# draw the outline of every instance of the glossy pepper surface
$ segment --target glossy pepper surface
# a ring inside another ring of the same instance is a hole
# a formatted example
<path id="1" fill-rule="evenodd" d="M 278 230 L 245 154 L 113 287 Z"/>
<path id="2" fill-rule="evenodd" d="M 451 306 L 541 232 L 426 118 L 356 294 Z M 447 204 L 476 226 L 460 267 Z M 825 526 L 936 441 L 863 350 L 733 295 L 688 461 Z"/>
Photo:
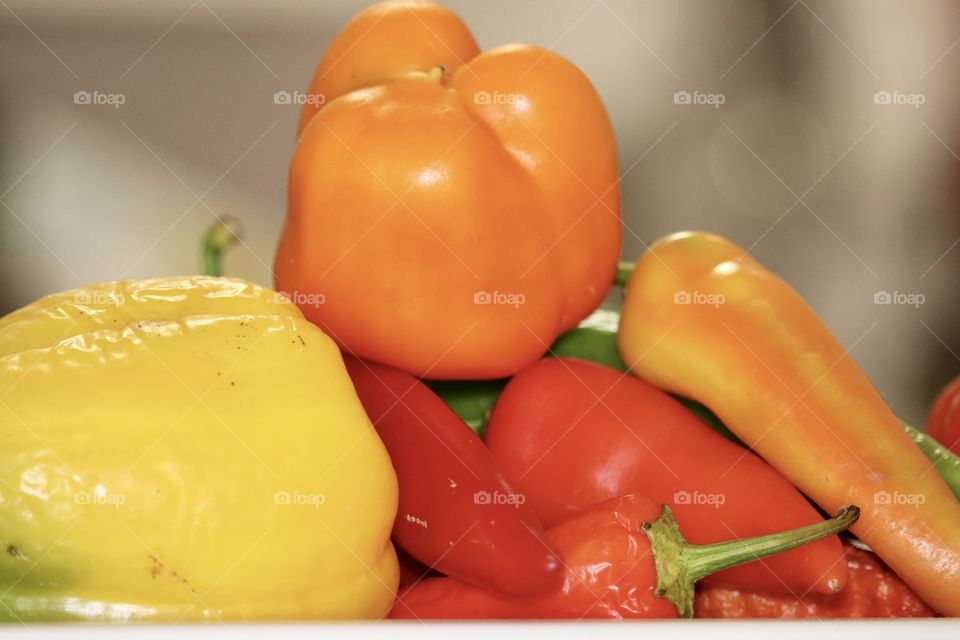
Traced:
<path id="1" fill-rule="evenodd" d="M 612 126 L 595 88 L 573 64 L 548 50 L 528 45 L 503 46 L 481 53 L 466 27 L 453 13 L 431 2 L 384 2 L 362 12 L 337 36 L 320 63 L 308 93 L 325 98 L 303 108 L 302 128 L 290 168 L 288 214 L 275 261 L 275 285 L 295 300 L 323 298 L 324 304 L 303 304 L 303 313 L 352 353 L 431 379 L 485 379 L 507 376 L 539 358 L 558 335 L 588 315 L 604 297 L 615 279 L 621 232 L 617 155 Z"/>
<path id="2" fill-rule="evenodd" d="M 845 543 L 846 562 L 850 576 L 847 586 L 837 594 L 800 593 L 796 594 L 778 594 L 730 588 L 703 582 L 698 586 L 695 601 L 695 618 L 812 618 L 821 619 L 844 618 L 888 618 L 933 617 L 936 613 L 872 552 Z"/>
<path id="3" fill-rule="evenodd" d="M 356 397 L 336 345 L 280 295 L 244 281 L 204 276 L 108 283 L 50 296 L 0 319 L 0 542 L 0 620 L 218 620 L 380 617 L 391 607 L 398 579 L 397 559 L 389 536 L 396 511 L 398 484 L 388 456 Z"/>
<path id="4" fill-rule="evenodd" d="M 564 581 L 555 591 L 535 597 L 512 597 L 490 590 L 479 588 L 451 578 L 433 578 L 415 584 L 401 592 L 389 617 L 401 619 L 502 619 L 665 618 L 693 615 L 694 582 L 711 572 L 751 559 L 777 552 L 844 529 L 858 516 L 855 508 L 845 509 L 834 519 L 798 530 L 765 537 L 704 546 L 688 545 L 667 507 L 663 509 L 648 497 L 633 494 L 604 501 L 548 530 L 548 540 L 564 557 Z"/>
<path id="5" fill-rule="evenodd" d="M 944 615 L 960 615 L 960 505 L 853 359 L 799 295 L 733 243 L 708 233 L 684 232 L 661 239 L 639 260 L 627 287 L 619 334 L 620 351 L 632 371 L 655 385 L 705 403 L 742 440 L 827 511 L 851 502 L 862 506 L 863 516 L 853 529 L 907 584 Z"/>
<path id="6" fill-rule="evenodd" d="M 428 567 L 472 583 L 484 585 L 505 593 L 527 595 L 549 591 L 560 583 L 561 562 L 545 541 L 543 529 L 533 510 L 508 485 L 487 448 L 444 402 L 415 377 L 398 369 L 345 356 L 346 365 L 362 403 L 389 452 L 399 480 L 399 508 L 392 536 L 401 548 Z"/>
<path id="7" fill-rule="evenodd" d="M 553 592 L 536 598 L 516 598 L 446 577 L 424 580 L 401 592 L 388 617 L 397 619 L 476 619 L 497 618 L 506 619 L 676 617 L 677 610 L 669 600 L 655 597 L 656 569 L 642 525 L 658 517 L 661 507 L 644 496 L 619 497 L 608 504 L 600 505 L 549 531 L 549 543 L 563 553 L 565 567 L 563 584 Z"/>
<path id="8" fill-rule="evenodd" d="M 960 378 L 957 378 L 941 391 L 935 401 L 927 422 L 927 432 L 955 454 L 960 454 Z"/>
<path id="9" fill-rule="evenodd" d="M 669 505 L 683 533 L 691 543 L 702 544 L 784 531 L 821 521 L 820 515 L 786 479 L 757 456 L 717 434 L 668 394 L 634 377 L 596 363 L 564 358 L 549 358 L 532 365 L 511 379 L 496 404 L 487 430 L 486 443 L 512 486 L 519 491 L 548 527 L 605 500 L 630 493 L 642 493 Z M 847 578 L 840 541 L 834 536 L 774 557 L 738 566 L 709 576 L 707 581 L 775 591 L 817 591 L 831 594 L 842 588 Z"/>
<path id="10" fill-rule="evenodd" d="M 627 370 L 618 352 L 616 330 L 620 315 L 613 310 L 600 309 L 586 319 L 577 327 L 560 336 L 550 348 L 550 356 L 576 358 L 599 363 L 621 371 Z M 431 388 L 483 439 L 494 406 L 507 381 L 502 379 L 485 381 L 438 381 L 430 383 Z M 960 457 L 945 447 L 929 434 L 902 422 L 904 429 L 930 461 L 953 493 L 960 499 Z M 674 394 L 673 397 L 710 428 L 737 444 L 743 444 L 708 408 L 698 402 Z"/>

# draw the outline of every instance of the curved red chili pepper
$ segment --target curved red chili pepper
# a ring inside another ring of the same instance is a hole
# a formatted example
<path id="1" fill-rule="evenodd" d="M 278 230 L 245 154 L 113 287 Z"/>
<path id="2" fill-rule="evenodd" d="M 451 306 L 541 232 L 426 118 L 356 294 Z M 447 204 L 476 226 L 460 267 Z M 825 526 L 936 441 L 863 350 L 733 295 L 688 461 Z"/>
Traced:
<path id="1" fill-rule="evenodd" d="M 399 480 L 399 508 L 393 531 L 394 541 L 413 558 L 448 575 L 509 594 L 532 594 L 547 591 L 559 584 L 561 573 L 560 561 L 543 539 L 543 528 L 532 509 L 524 504 L 524 496 L 514 492 L 501 474 L 492 456 L 472 430 L 437 396 L 414 376 L 388 366 L 362 361 L 345 354 L 345 364 L 362 403 L 388 451 Z"/>
<path id="2" fill-rule="evenodd" d="M 501 619 L 662 618 L 693 615 L 694 582 L 714 572 L 753 559 L 770 555 L 845 529 L 856 520 L 860 511 L 855 507 L 844 508 L 836 518 L 798 529 L 756 538 L 700 546 L 687 544 L 668 508 L 662 508 L 646 496 L 634 494 L 605 501 L 551 528 L 547 533 L 548 540 L 564 557 L 563 583 L 550 593 L 526 597 L 511 596 L 474 586 L 452 578 L 434 578 L 417 583 L 401 592 L 388 617 L 399 619 Z"/>
<path id="3" fill-rule="evenodd" d="M 662 508 L 646 496 L 625 496 L 588 511 L 549 531 L 550 542 L 563 553 L 566 568 L 563 585 L 552 593 L 532 598 L 509 597 L 450 578 L 433 578 L 422 581 L 401 592 L 388 617 L 397 619 L 507 619 L 677 617 L 677 609 L 669 600 L 656 597 L 655 592 L 657 574 L 649 543 L 643 531 L 643 524 L 658 517 Z"/>

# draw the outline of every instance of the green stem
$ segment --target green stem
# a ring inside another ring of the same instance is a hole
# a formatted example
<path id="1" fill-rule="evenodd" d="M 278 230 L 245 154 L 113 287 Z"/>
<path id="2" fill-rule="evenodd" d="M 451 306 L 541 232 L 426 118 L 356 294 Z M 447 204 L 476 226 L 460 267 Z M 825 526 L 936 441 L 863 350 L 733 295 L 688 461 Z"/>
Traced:
<path id="1" fill-rule="evenodd" d="M 242 228 L 239 220 L 231 216 L 218 217 L 217 221 L 209 228 L 204 237 L 202 252 L 203 274 L 217 277 L 222 276 L 222 258 L 225 252 L 241 238 Z"/>
<path id="2" fill-rule="evenodd" d="M 668 506 L 664 505 L 661 515 L 651 523 L 644 524 L 644 529 L 650 541 L 657 575 L 656 595 L 670 600 L 676 606 L 680 617 L 693 617 L 694 584 L 704 577 L 725 569 L 790 550 L 802 545 L 844 531 L 858 519 L 861 510 L 855 506 L 842 507 L 835 518 L 797 529 L 761 536 L 705 545 L 690 545 L 683 536 Z"/>
<path id="3" fill-rule="evenodd" d="M 627 283 L 633 272 L 635 267 L 635 262 L 621 261 L 618 265 L 617 273 L 614 281 L 615 285 L 622 287 L 626 287 Z"/>

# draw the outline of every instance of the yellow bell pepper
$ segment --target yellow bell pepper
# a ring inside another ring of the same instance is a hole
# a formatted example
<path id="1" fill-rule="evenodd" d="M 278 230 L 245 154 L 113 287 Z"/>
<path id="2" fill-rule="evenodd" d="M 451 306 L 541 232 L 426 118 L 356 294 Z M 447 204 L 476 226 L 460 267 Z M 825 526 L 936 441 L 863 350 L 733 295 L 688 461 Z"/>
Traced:
<path id="1" fill-rule="evenodd" d="M 380 617 L 391 608 L 400 571 L 389 536 L 397 508 L 397 481 L 387 453 L 357 399 L 336 345 L 280 294 L 237 279 L 182 277 L 140 281 L 117 281 L 47 297 L 0 319 L 0 620 L 216 620 Z"/>

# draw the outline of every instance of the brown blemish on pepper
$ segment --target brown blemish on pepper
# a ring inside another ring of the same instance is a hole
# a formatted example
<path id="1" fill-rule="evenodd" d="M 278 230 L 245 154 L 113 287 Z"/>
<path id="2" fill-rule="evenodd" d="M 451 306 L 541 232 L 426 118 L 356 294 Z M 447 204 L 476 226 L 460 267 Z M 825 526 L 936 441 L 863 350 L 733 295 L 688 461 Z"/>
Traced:
<path id="1" fill-rule="evenodd" d="M 151 577 L 154 579 L 163 572 L 164 568 L 165 568 L 163 564 L 159 559 L 152 555 L 148 555 L 148 558 L 152 561 L 152 565 L 150 568 Z"/>
<path id="2" fill-rule="evenodd" d="M 19 558 L 23 557 L 21 553 L 17 547 L 13 544 L 9 544 L 6 548 L 7 554 L 15 558 Z"/>
<path id="3" fill-rule="evenodd" d="M 297 337 L 302 346 L 306 346 L 306 343 L 302 336 L 298 334 Z"/>
<path id="4" fill-rule="evenodd" d="M 148 554 L 148 557 L 151 561 L 150 573 L 152 578 L 155 579 L 165 572 L 169 572 L 170 576 L 175 580 L 195 594 L 197 593 L 187 580 L 181 576 L 175 571 L 171 569 L 156 556 L 152 554 Z"/>

